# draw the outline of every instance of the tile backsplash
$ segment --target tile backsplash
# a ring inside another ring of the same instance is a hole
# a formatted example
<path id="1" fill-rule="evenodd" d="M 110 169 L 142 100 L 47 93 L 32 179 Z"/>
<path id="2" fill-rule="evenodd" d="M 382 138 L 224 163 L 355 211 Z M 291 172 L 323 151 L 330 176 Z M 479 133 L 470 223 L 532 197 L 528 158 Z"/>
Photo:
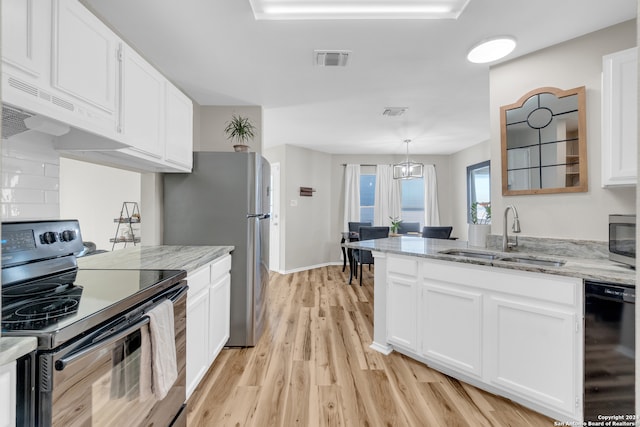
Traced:
<path id="1" fill-rule="evenodd" d="M 10 138 L 2 140 L 1 152 L 2 156 L 1 183 L 1 210 L 2 220 L 58 219 L 60 214 L 59 201 L 59 179 L 60 159 L 58 154 L 53 148 L 52 136 L 32 131 L 28 131 Z"/>

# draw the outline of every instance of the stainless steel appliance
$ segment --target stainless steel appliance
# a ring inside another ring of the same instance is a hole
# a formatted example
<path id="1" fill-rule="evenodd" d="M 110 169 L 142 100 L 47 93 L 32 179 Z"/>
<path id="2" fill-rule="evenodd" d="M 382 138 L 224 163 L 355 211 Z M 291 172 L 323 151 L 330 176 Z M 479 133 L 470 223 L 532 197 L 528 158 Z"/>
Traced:
<path id="1" fill-rule="evenodd" d="M 270 167 L 268 161 L 256 153 L 214 152 L 194 152 L 193 172 L 189 174 L 164 174 L 164 243 L 175 245 L 233 245 L 231 276 L 231 313 L 230 336 L 226 346 L 254 346 L 261 336 L 264 325 L 265 302 L 269 260 Z"/>
<path id="2" fill-rule="evenodd" d="M 78 270 L 74 253 L 84 250 L 78 221 L 15 222 L 2 224 L 2 336 L 34 336 L 38 342 L 35 357 L 35 385 L 31 399 L 24 396 L 31 380 L 28 364 L 18 372 L 18 391 L 22 397 L 18 402 L 19 425 L 26 425 L 30 413 L 35 417 L 32 426 L 144 425 L 186 425 L 185 359 L 186 289 L 185 272 L 173 270 Z M 145 392 L 140 382 L 146 383 L 148 372 L 141 362 L 141 331 L 149 321 L 147 312 L 167 299 L 173 302 L 176 353 L 178 377 L 165 397 L 159 400 Z M 32 398 L 35 408 L 26 408 Z"/>
<path id="3" fill-rule="evenodd" d="M 636 246 L 636 215 L 609 215 L 609 258 L 614 261 L 620 262 L 635 268 Z"/>
<path id="4" fill-rule="evenodd" d="M 602 422 L 604 416 L 620 415 L 619 421 L 634 422 L 635 404 L 635 286 L 627 286 L 598 282 L 585 281 L 585 310 L 584 409 L 584 421 Z"/>

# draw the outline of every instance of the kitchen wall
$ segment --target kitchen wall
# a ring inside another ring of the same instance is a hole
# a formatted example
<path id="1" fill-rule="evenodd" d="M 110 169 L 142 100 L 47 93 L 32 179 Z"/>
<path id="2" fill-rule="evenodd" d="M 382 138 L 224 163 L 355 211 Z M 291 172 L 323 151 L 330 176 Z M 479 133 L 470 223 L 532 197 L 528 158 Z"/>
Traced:
<path id="1" fill-rule="evenodd" d="M 94 242 L 98 249 L 111 250 L 113 245 L 109 239 L 114 237 L 117 225 L 113 220 L 119 217 L 123 202 L 137 202 L 140 208 L 141 196 L 141 174 L 86 162 L 64 158 L 60 158 L 60 218 L 79 219 L 83 240 Z M 143 222 L 151 212 L 141 209 L 140 213 Z M 142 243 L 149 244 L 141 232 Z M 117 244 L 114 249 L 124 248 L 124 244 Z"/>
<path id="2" fill-rule="evenodd" d="M 490 71 L 490 101 L 492 196 L 493 219 L 492 224 L 492 234 L 502 234 L 503 208 L 512 203 L 518 209 L 523 235 L 527 236 L 565 238 L 604 241 L 608 239 L 608 214 L 613 213 L 635 213 L 635 188 L 619 188 L 605 189 L 601 188 L 601 144 L 601 76 L 603 55 L 636 46 L 636 21 L 632 20 L 492 67 Z M 524 94 L 535 88 L 547 86 L 568 89 L 586 85 L 587 138 L 589 191 L 584 193 L 517 196 L 501 196 L 501 183 L 500 123 L 499 118 L 500 107 L 515 102 Z"/>
<path id="3" fill-rule="evenodd" d="M 194 103 L 194 151 L 233 151 L 233 144 L 228 140 L 224 131 L 226 124 L 234 114 L 249 118 L 256 128 L 255 136 L 254 140 L 250 144 L 251 151 L 262 153 L 262 131 L 263 127 L 262 118 L 262 106 L 199 106 Z"/>
<path id="4" fill-rule="evenodd" d="M 488 141 L 475 145 L 451 155 L 450 162 L 450 175 L 452 192 L 451 197 L 452 223 L 454 230 L 458 230 L 456 235 L 463 240 L 467 240 L 467 233 L 468 229 L 467 220 L 467 181 L 466 168 L 471 165 L 479 163 L 490 159 L 491 155 L 491 145 Z M 493 164 L 497 162 L 491 161 L 491 174 L 499 173 L 499 166 Z"/>
<path id="5" fill-rule="evenodd" d="M 94 241 L 101 249 L 112 249 L 108 239 L 115 234 L 114 218 L 118 217 L 122 201 L 140 201 L 140 174 L 65 158 L 61 158 L 53 148 L 53 137 L 33 131 L 28 131 L 10 138 L 2 140 L 2 220 L 79 219 L 84 240 Z"/>
<path id="6" fill-rule="evenodd" d="M 53 141 L 51 136 L 32 131 L 28 131 L 2 140 L 2 181 L 1 186 L 2 196 L 1 200 L 2 220 L 58 219 L 60 214 L 59 191 L 59 155 L 53 148 Z"/>
<path id="7" fill-rule="evenodd" d="M 280 211 L 281 271 L 290 272 L 325 265 L 339 258 L 332 258 L 332 252 L 338 241 L 331 234 L 331 214 L 334 209 L 335 197 L 332 191 L 331 180 L 327 178 L 331 173 L 331 155 L 290 145 L 285 145 L 265 150 L 265 156 L 271 163 L 279 162 L 281 166 L 281 204 Z M 311 197 L 301 197 L 299 187 L 311 187 L 316 190 Z"/>

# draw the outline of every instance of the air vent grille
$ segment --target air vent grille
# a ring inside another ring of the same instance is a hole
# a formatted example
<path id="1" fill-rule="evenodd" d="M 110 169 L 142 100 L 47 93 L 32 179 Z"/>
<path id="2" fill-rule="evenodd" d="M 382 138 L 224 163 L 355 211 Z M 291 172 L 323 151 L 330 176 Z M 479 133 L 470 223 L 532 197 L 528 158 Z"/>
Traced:
<path id="1" fill-rule="evenodd" d="M 2 138 L 5 139 L 30 130 L 25 126 L 24 120 L 32 116 L 31 114 L 3 105 L 2 108 Z"/>
<path id="2" fill-rule="evenodd" d="M 347 66 L 351 51 L 346 50 L 315 50 L 314 55 L 315 65 L 323 67 L 342 67 Z"/>
<path id="3" fill-rule="evenodd" d="M 407 107 L 385 107 L 384 112 L 383 110 L 383 115 L 391 117 L 394 117 L 403 115 L 408 109 Z"/>

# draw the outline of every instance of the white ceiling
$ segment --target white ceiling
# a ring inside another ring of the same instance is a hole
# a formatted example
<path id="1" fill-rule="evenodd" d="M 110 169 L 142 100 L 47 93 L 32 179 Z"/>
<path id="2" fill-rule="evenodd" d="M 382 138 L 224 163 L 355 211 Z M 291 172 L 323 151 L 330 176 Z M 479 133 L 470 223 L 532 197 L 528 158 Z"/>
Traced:
<path id="1" fill-rule="evenodd" d="M 349 154 L 404 154 L 403 139 L 412 139 L 411 154 L 449 154 L 489 139 L 489 65 L 471 64 L 465 60 L 467 51 L 480 40 L 499 35 L 513 35 L 519 44 L 507 60 L 634 18 L 636 14 L 636 0 L 472 0 L 457 20 L 318 20 L 291 21 L 255 20 L 248 0 L 83 0 L 168 77 L 200 105 L 263 105 L 263 142 L 265 147 L 290 144 L 330 153 Z M 314 49 L 352 50 L 347 68 L 313 67 Z M 399 117 L 382 116 L 384 107 L 409 107 L 407 113 Z"/>

